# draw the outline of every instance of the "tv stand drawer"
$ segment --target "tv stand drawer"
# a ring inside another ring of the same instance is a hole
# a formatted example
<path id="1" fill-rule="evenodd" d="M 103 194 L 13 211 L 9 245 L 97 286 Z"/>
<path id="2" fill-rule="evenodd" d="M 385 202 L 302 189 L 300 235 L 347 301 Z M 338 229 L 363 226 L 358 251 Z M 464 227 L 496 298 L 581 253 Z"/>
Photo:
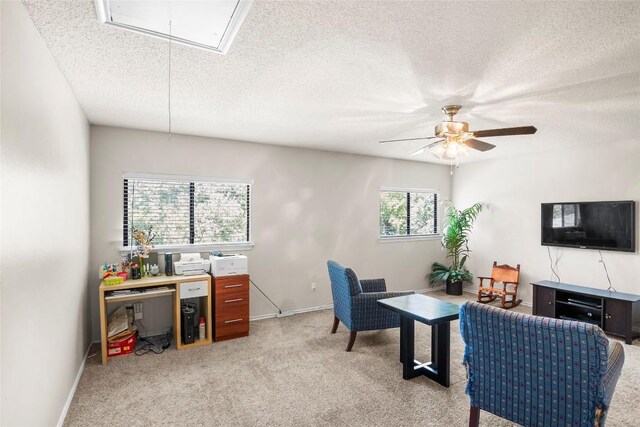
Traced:
<path id="1" fill-rule="evenodd" d="M 544 287 L 535 286 L 533 290 L 534 297 L 533 310 L 533 314 L 539 316 L 551 317 L 554 318 L 556 314 L 555 313 L 555 289 L 552 289 Z"/>

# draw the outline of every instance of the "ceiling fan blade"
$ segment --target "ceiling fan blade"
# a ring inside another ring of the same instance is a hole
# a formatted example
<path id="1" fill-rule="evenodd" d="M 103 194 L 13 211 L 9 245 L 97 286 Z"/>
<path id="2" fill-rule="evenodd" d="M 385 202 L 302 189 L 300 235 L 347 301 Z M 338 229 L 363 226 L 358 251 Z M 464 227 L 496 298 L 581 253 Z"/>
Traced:
<path id="1" fill-rule="evenodd" d="M 537 129 L 533 126 L 525 126 L 521 127 L 505 128 L 488 130 L 472 131 L 473 135 L 480 138 L 485 137 L 503 136 L 516 135 L 525 135 L 532 134 L 536 133 Z"/>
<path id="2" fill-rule="evenodd" d="M 379 143 L 399 142 L 406 141 L 420 140 L 433 139 L 443 139 L 439 137 L 431 136 L 433 137 L 425 137 L 415 138 L 401 139 L 387 140 L 379 141 Z"/>
<path id="3" fill-rule="evenodd" d="M 491 144 L 472 138 L 464 141 L 464 144 L 469 147 L 476 150 L 484 152 L 492 149 L 495 148 L 495 145 Z"/>
<path id="4" fill-rule="evenodd" d="M 429 144 L 417 150 L 410 154 L 408 155 L 411 156 L 415 156 L 423 153 L 428 149 L 436 145 L 441 143 L 444 140 L 440 140 Z"/>

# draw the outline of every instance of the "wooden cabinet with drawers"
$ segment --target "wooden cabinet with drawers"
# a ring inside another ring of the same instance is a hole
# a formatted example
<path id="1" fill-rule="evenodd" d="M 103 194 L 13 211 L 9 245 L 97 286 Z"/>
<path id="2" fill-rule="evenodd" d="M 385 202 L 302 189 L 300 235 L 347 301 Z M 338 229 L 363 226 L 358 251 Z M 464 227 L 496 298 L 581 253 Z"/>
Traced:
<path id="1" fill-rule="evenodd" d="M 236 276 L 213 277 L 214 299 L 213 303 L 215 324 L 214 341 L 218 341 L 247 336 L 249 335 L 249 275 L 234 275 Z"/>

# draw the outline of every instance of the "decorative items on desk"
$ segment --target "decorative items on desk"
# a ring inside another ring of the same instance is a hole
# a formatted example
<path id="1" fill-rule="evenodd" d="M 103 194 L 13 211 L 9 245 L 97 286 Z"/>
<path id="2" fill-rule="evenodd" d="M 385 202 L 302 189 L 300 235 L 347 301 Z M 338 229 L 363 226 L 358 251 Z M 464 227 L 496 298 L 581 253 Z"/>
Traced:
<path id="1" fill-rule="evenodd" d="M 152 242 L 156 235 L 155 230 L 154 232 L 151 225 L 146 232 L 135 228 L 132 233 L 137 244 L 135 252 L 138 258 L 138 263 L 136 267 L 132 267 L 132 279 L 138 279 L 144 276 L 147 276 L 151 274 L 149 263 L 143 264 L 143 258 L 149 258 L 149 254 L 152 252 L 153 248 Z M 155 275 L 159 274 L 159 268 L 154 263 L 155 269 L 153 270 L 158 272 L 152 275 Z M 137 272 L 134 276 L 134 268 L 137 268 Z"/>
<path id="2" fill-rule="evenodd" d="M 131 276 L 132 280 L 136 280 L 141 278 L 141 270 L 138 264 L 136 263 L 132 263 L 130 267 L 131 272 Z"/>
<path id="3" fill-rule="evenodd" d="M 107 285 L 115 285 L 123 283 L 125 279 L 118 274 L 118 268 L 117 264 L 107 264 L 106 261 L 102 267 L 102 278 L 103 282 Z"/>
<path id="4" fill-rule="evenodd" d="M 149 273 L 151 276 L 155 276 L 159 275 L 160 271 L 160 270 L 157 264 L 152 264 L 154 265 L 149 266 Z"/>
<path id="5" fill-rule="evenodd" d="M 151 225 L 146 232 L 141 230 L 135 229 L 133 231 L 133 236 L 137 243 L 136 254 L 139 257 L 147 257 L 153 248 L 152 242 L 156 235 L 155 230 L 154 232 Z"/>

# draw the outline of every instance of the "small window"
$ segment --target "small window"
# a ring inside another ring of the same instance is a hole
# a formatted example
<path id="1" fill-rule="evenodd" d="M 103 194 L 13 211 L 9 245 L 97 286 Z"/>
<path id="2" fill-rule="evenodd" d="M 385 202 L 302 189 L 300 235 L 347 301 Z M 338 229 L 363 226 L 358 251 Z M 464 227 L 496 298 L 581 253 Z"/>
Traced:
<path id="1" fill-rule="evenodd" d="M 437 221 L 437 208 L 438 194 L 432 190 L 389 190 L 383 189 L 380 193 L 380 237 L 434 236 L 438 234 Z"/>
<path id="2" fill-rule="evenodd" d="M 250 204 L 251 182 L 229 182 L 221 179 L 128 173 L 124 175 L 123 188 L 124 195 L 123 212 L 123 247 L 135 245 L 131 232 L 137 229 L 146 231 L 151 227 L 156 233 L 153 246 L 163 246 L 250 243 Z"/>

